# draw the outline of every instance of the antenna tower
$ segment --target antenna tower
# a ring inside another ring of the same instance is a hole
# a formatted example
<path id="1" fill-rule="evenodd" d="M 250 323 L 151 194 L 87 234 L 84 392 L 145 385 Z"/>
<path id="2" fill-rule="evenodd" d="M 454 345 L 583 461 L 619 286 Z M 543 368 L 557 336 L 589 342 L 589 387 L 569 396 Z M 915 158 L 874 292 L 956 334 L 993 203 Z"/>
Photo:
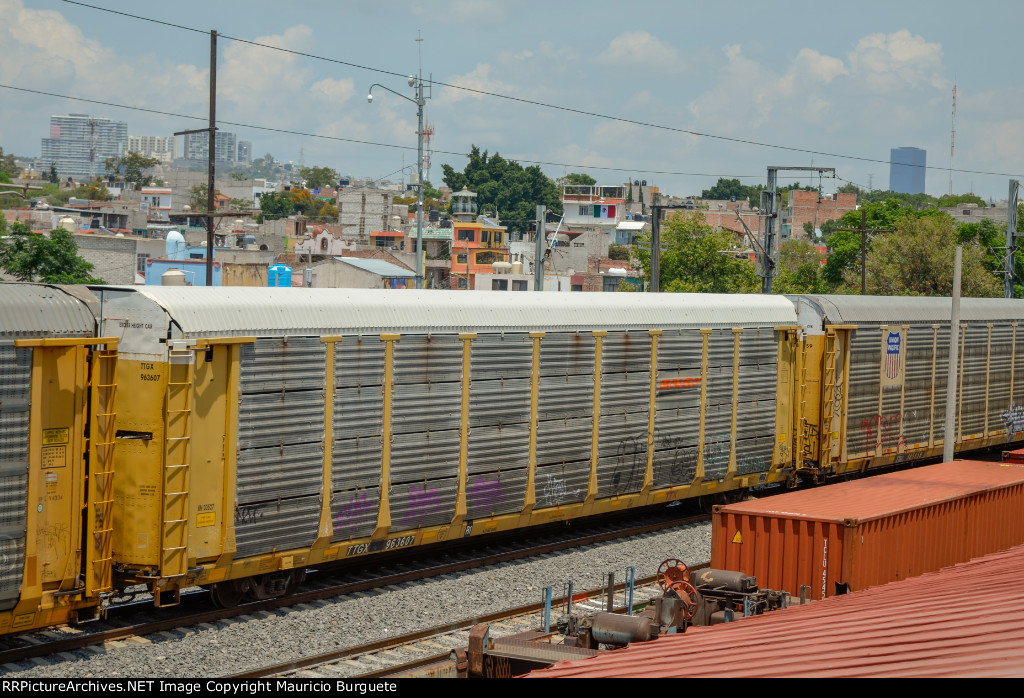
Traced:
<path id="1" fill-rule="evenodd" d="M 431 139 L 435 131 L 434 126 L 428 119 L 424 121 L 423 135 L 424 153 L 423 160 L 423 166 L 425 173 L 425 180 L 430 180 L 430 172 L 432 156 Z"/>
<path id="2" fill-rule="evenodd" d="M 950 158 L 949 181 L 949 195 L 953 196 L 953 187 L 952 170 L 955 147 L 957 96 L 957 85 L 955 80 L 952 92 L 952 108 L 951 131 L 951 145 Z"/>

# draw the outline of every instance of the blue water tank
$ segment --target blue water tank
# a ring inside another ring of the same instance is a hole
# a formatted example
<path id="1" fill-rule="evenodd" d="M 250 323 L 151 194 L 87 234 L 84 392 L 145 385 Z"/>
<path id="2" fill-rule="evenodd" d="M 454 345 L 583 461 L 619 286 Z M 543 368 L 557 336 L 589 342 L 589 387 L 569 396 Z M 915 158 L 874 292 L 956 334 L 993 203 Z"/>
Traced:
<path id="1" fill-rule="evenodd" d="M 291 287 L 291 279 L 292 269 L 285 265 L 273 265 L 269 267 L 268 282 L 268 287 Z"/>

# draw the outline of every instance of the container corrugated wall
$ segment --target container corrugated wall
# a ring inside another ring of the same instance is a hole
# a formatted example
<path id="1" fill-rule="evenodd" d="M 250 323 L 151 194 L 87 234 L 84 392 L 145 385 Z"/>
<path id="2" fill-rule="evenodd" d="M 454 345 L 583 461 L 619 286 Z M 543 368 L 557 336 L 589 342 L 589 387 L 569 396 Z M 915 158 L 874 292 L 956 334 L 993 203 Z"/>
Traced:
<path id="1" fill-rule="evenodd" d="M 308 547 L 316 538 L 319 523 L 322 480 L 326 363 L 326 346 L 315 338 L 260 339 L 242 347 L 240 364 L 236 482 L 235 531 L 238 557 L 244 557 L 293 548 Z"/>
<path id="2" fill-rule="evenodd" d="M 966 461 L 948 463 L 716 508 L 713 527 L 712 566 L 755 576 L 759 586 L 799 594 L 801 586 L 808 586 L 815 600 L 836 594 L 836 584 L 847 584 L 854 590 L 915 576 L 1024 542 L 1024 468 Z"/>

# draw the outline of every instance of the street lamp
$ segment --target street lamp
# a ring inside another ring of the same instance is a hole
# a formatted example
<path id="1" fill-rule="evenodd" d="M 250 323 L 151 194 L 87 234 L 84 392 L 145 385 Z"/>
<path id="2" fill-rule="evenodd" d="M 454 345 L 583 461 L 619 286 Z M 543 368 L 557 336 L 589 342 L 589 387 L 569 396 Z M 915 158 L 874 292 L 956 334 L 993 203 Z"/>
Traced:
<path id="1" fill-rule="evenodd" d="M 408 85 L 414 88 L 415 98 L 410 98 L 395 91 L 379 83 L 375 83 L 370 86 L 367 97 L 368 104 L 373 102 L 372 88 L 379 87 L 417 105 L 418 121 L 418 153 L 417 212 L 416 289 L 422 289 L 424 277 L 423 266 L 423 248 L 422 238 L 423 216 L 423 113 L 426 99 L 424 92 L 424 84 L 421 73 L 418 78 L 414 76 L 408 76 Z"/>

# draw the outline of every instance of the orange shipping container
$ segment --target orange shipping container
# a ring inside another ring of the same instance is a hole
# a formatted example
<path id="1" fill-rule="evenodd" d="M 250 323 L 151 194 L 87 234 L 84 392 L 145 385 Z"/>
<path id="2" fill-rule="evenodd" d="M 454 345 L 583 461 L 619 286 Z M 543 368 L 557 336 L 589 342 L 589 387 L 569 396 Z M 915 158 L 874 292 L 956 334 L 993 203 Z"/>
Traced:
<path id="1" fill-rule="evenodd" d="M 918 575 L 1024 543 L 1024 465 L 964 461 L 956 461 L 714 508 L 711 567 L 754 575 L 760 587 L 787 591 L 798 596 L 801 586 L 809 586 L 812 599 L 835 595 L 839 584 L 857 590 Z"/>

